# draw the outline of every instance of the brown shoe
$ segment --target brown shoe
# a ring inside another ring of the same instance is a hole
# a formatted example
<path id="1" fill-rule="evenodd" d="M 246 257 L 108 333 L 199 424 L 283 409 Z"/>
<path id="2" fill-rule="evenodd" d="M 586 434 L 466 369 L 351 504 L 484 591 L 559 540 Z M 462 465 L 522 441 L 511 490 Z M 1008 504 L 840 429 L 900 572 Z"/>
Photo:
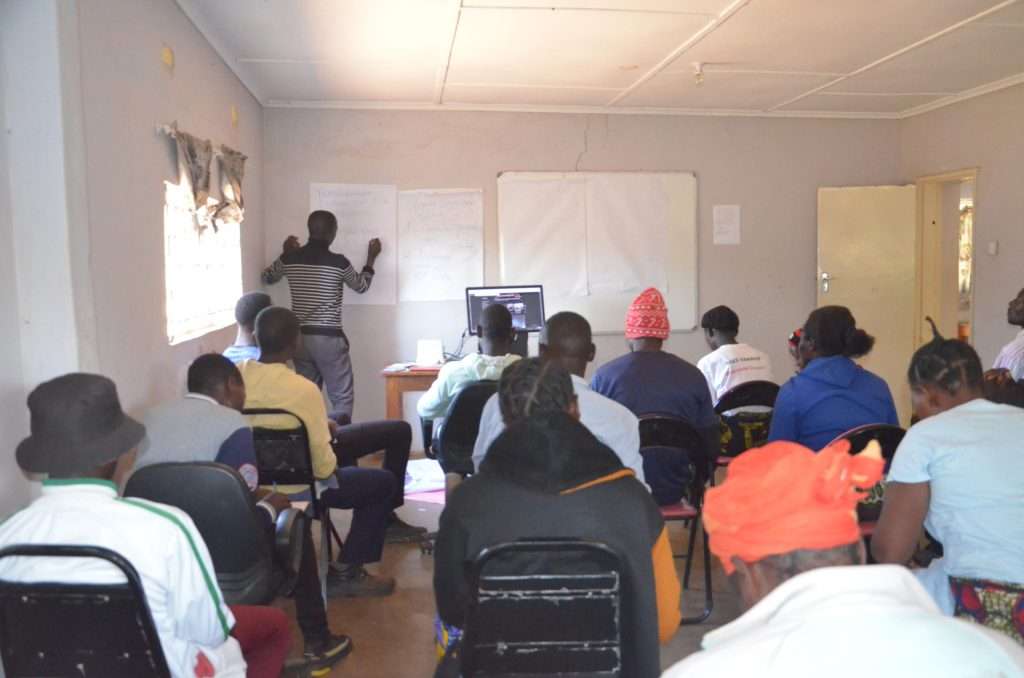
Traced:
<path id="1" fill-rule="evenodd" d="M 370 574 L 362 565 L 348 565 L 334 564 L 329 571 L 327 581 L 327 591 L 328 597 L 375 597 L 391 595 L 395 588 L 395 578 Z"/>

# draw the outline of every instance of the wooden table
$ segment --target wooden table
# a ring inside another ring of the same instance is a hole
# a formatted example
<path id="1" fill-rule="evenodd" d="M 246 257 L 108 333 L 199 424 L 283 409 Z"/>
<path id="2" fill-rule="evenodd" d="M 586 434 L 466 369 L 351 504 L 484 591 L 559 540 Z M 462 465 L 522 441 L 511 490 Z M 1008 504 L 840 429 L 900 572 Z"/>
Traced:
<path id="1" fill-rule="evenodd" d="M 403 403 L 403 393 L 408 392 L 422 392 L 427 391 L 434 381 L 440 371 L 440 367 L 417 367 L 395 372 L 384 371 L 381 373 L 385 380 L 386 402 L 386 419 L 399 420 L 404 420 Z"/>

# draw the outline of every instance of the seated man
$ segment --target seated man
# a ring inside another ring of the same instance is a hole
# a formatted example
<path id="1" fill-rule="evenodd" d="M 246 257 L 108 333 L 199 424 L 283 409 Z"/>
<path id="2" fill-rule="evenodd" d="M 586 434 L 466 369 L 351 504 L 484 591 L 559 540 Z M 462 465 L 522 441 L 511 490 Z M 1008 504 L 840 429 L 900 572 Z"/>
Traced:
<path id="1" fill-rule="evenodd" d="M 623 559 L 627 576 L 623 606 L 623 675 L 632 678 L 654 678 L 660 674 L 658 641 L 667 642 L 678 628 L 680 592 L 666 529 L 658 510 L 645 489 L 611 451 L 578 422 L 577 399 L 569 373 L 556 361 L 533 358 L 516 362 L 503 373 L 499 386 L 500 409 L 508 427 L 494 442 L 478 473 L 454 490 L 442 514 L 435 553 L 434 584 L 438 612 L 445 625 L 462 627 L 470 595 L 465 575 L 467 565 L 484 547 L 525 538 L 574 537 L 598 540 L 610 545 Z"/>
<path id="2" fill-rule="evenodd" d="M 245 386 L 240 373 L 227 357 L 216 354 L 205 354 L 196 359 L 189 368 L 187 379 L 188 392 L 184 398 L 153 408 L 144 415 L 147 437 L 142 446 L 138 467 L 165 462 L 215 461 L 236 468 L 259 500 L 259 519 L 269 537 L 268 543 L 274 544 L 275 523 L 278 513 L 290 507 L 288 498 L 259 487 L 252 431 L 247 420 L 240 413 L 246 398 Z M 316 557 L 308 521 L 304 521 L 301 558 L 294 594 L 297 619 L 305 641 L 305 657 L 314 670 L 328 669 L 352 650 L 349 637 L 331 635 L 319 583 Z"/>
<path id="3" fill-rule="evenodd" d="M 507 366 L 521 358 L 510 352 L 515 338 L 511 314 L 505 306 L 500 304 L 491 304 L 482 311 L 480 323 L 476 329 L 479 340 L 479 351 L 468 355 L 462 359 L 444 364 L 430 389 L 418 400 L 417 411 L 422 420 L 435 420 L 443 418 L 455 397 L 467 384 L 483 380 L 497 381 Z M 424 445 L 430 445 L 430 440 L 424 440 Z"/>
<path id="4" fill-rule="evenodd" d="M 920 421 L 908 430 L 891 463 L 881 516 L 871 541 L 872 554 L 879 562 L 903 564 L 910 561 L 923 527 L 943 545 L 943 556 L 915 573 L 945 613 L 954 614 L 955 606 L 952 577 L 1019 586 L 1024 584 L 1024 466 L 1021 461 L 1024 432 L 1024 410 L 984 399 L 982 367 L 976 351 L 963 341 L 943 339 L 937 335 L 914 354 L 908 373 L 914 412 Z M 1005 630 L 1024 643 L 1024 620 L 1003 615 L 1013 625 Z M 1005 610 L 1015 610 L 1024 596 L 1016 595 Z M 1009 596 L 999 595 L 1001 605 Z"/>
<path id="5" fill-rule="evenodd" d="M 270 296 L 262 292 L 249 292 L 240 297 L 235 306 L 235 317 L 237 325 L 236 338 L 234 344 L 228 347 L 223 351 L 223 355 L 230 359 L 233 363 L 237 364 L 245 360 L 258 360 L 260 353 L 253 334 L 255 318 L 264 308 L 269 307 L 272 303 Z"/>
<path id="6" fill-rule="evenodd" d="M 848 455 L 848 443 L 827 448 L 818 454 L 793 442 L 777 442 L 743 453 L 731 463 L 724 483 L 707 491 L 703 515 L 712 550 L 733 582 L 747 611 L 736 620 L 703 636 L 702 649 L 665 671 L 664 678 L 833 676 L 847 678 L 869 674 L 876 678 L 992 676 L 1018 676 L 1024 669 L 1024 651 L 1005 638 L 982 627 L 944 617 L 911 573 L 896 565 L 863 566 L 865 554 L 854 509 L 863 493 L 856 488 L 871 487 L 882 475 L 884 465 L 876 442 L 858 456 Z"/>
<path id="7" fill-rule="evenodd" d="M 384 470 L 353 467 L 337 468 L 337 458 L 331 446 L 331 428 L 337 426 L 328 419 L 323 397 L 314 383 L 294 372 L 287 364 L 297 350 L 300 336 L 298 319 L 289 309 L 272 306 L 262 311 L 255 321 L 255 334 L 261 353 L 260 361 L 245 361 L 239 366 L 246 389 L 245 408 L 279 408 L 291 412 L 303 422 L 309 438 L 314 474 L 320 482 L 335 479 L 336 487 L 322 491 L 321 499 L 328 508 L 354 509 L 352 524 L 337 566 L 333 566 L 327 578 L 331 593 L 341 596 L 371 596 L 388 595 L 394 590 L 394 578 L 370 575 L 364 564 L 379 561 L 382 554 L 386 524 L 396 489 L 393 475 Z M 281 415 L 254 417 L 261 427 L 290 428 L 295 426 L 294 418 Z M 276 488 L 285 494 L 303 492 L 304 486 Z"/>
<path id="8" fill-rule="evenodd" d="M 1021 329 L 1016 338 L 1003 347 L 992 368 L 1008 370 L 1014 380 L 1024 380 L 1024 329 Z M 1014 299 L 1009 302 L 1007 313 L 1007 321 L 1012 326 L 1024 328 L 1024 289 L 1022 289 Z"/>
<path id="9" fill-rule="evenodd" d="M 289 650 L 290 634 L 286 615 L 277 608 L 246 606 L 228 608 L 218 587 L 207 547 L 188 515 L 174 507 L 137 499 L 119 499 L 117 488 L 134 459 L 137 446 L 146 433 L 142 425 L 123 414 L 114 383 L 105 377 L 87 374 L 68 374 L 40 385 L 28 396 L 32 434 L 17 446 L 17 464 L 28 473 L 46 474 L 41 497 L 0 525 L 0 547 L 22 544 L 63 544 L 104 547 L 125 557 L 139 573 L 148 604 L 171 674 L 177 678 L 196 676 L 278 676 Z M 23 582 L 109 583 L 124 580 L 113 565 L 97 562 L 86 567 L 74 558 L 6 558 L 0 561 L 0 579 Z"/>
<path id="10" fill-rule="evenodd" d="M 725 306 L 718 306 L 706 312 L 701 319 L 706 341 L 712 352 L 700 359 L 696 367 L 703 373 L 710 389 L 713 405 L 717 405 L 720 398 L 726 393 L 738 385 L 752 381 L 774 381 L 769 358 L 766 354 L 744 343 L 737 342 L 739 319 L 733 310 Z"/>
<path id="11" fill-rule="evenodd" d="M 651 287 L 634 300 L 627 315 L 625 334 L 630 352 L 603 365 L 593 377 L 592 386 L 595 391 L 623 405 L 636 415 L 662 415 L 680 418 L 690 423 L 701 435 L 710 454 L 718 455 L 720 440 L 719 419 L 713 408 L 708 384 L 700 370 L 686 361 L 662 349 L 663 343 L 669 336 L 670 328 L 667 308 L 661 294 Z M 691 465 L 675 451 L 667 448 L 645 448 L 643 461 L 645 478 L 660 506 L 677 503 L 684 495 L 683 489 L 692 478 Z"/>
<path id="12" fill-rule="evenodd" d="M 624 407 L 592 390 L 584 378 L 587 364 L 593 361 L 596 352 L 589 323 L 580 315 L 570 312 L 561 312 L 548 319 L 539 341 L 540 358 L 557 363 L 570 374 L 579 405 L 581 423 L 604 444 L 613 450 L 625 467 L 631 469 L 639 481 L 644 482 L 644 466 L 639 451 L 639 430 L 637 418 Z M 489 399 L 482 412 L 480 426 L 473 453 L 473 466 L 479 470 L 491 444 L 505 428 L 497 394 Z"/>
<path id="13" fill-rule="evenodd" d="M 1024 381 L 1015 381 L 1007 369 L 992 369 L 985 372 L 983 390 L 985 397 L 993 402 L 1012 405 L 1024 408 Z"/>

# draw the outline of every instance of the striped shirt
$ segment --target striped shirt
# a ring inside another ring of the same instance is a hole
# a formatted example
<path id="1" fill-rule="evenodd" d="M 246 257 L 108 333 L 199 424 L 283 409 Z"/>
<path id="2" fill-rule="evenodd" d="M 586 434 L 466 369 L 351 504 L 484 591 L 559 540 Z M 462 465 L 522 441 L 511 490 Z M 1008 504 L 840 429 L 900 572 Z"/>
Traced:
<path id="1" fill-rule="evenodd" d="M 1015 339 L 1003 347 L 996 360 L 993 367 L 997 369 L 1005 369 L 1009 370 L 1013 378 L 1018 381 L 1024 379 L 1024 330 L 1022 330 Z"/>
<path id="2" fill-rule="evenodd" d="M 342 336 L 342 307 L 345 284 L 358 293 L 364 293 L 371 285 L 374 270 L 365 266 L 361 272 L 356 272 L 346 257 L 330 251 L 327 244 L 311 239 L 306 245 L 282 255 L 263 271 L 262 279 L 265 284 L 275 283 L 287 276 L 292 299 L 292 309 L 298 318 L 304 334 Z"/>

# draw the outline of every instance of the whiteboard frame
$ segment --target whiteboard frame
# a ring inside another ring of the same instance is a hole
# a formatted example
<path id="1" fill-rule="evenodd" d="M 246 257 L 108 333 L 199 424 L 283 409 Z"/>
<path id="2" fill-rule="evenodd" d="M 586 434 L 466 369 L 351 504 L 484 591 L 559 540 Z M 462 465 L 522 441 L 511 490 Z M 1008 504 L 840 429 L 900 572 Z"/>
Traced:
<path id="1" fill-rule="evenodd" d="M 681 213 L 684 218 L 689 218 L 692 224 L 691 235 L 669 231 L 669 246 L 674 251 L 683 251 L 687 248 L 693 252 L 693 281 L 688 281 L 682 271 L 675 270 L 669 264 L 667 274 L 669 290 L 666 299 L 671 321 L 673 317 L 672 307 L 680 302 L 689 303 L 693 310 L 692 320 L 682 325 L 672 321 L 671 334 L 686 334 L 695 332 L 699 327 L 700 258 L 699 241 L 699 196 L 696 172 L 685 170 L 657 171 L 653 170 L 581 171 L 528 171 L 506 170 L 497 174 L 497 206 L 496 215 L 499 252 L 499 265 L 497 285 L 514 284 L 504 280 L 503 259 L 500 252 L 501 240 L 501 182 L 515 179 L 534 180 L 556 180 L 562 178 L 625 174 L 656 176 L 669 175 L 689 178 L 692 182 L 692 213 L 688 210 Z M 619 295 L 572 297 L 561 298 L 549 296 L 545 301 L 545 310 L 549 315 L 562 311 L 573 310 L 578 312 L 582 306 L 588 307 L 592 329 L 594 335 L 606 336 L 623 335 L 625 330 L 625 317 L 629 304 L 637 295 L 631 293 Z M 607 329 L 603 324 L 603 318 L 620 315 L 619 329 Z"/>

